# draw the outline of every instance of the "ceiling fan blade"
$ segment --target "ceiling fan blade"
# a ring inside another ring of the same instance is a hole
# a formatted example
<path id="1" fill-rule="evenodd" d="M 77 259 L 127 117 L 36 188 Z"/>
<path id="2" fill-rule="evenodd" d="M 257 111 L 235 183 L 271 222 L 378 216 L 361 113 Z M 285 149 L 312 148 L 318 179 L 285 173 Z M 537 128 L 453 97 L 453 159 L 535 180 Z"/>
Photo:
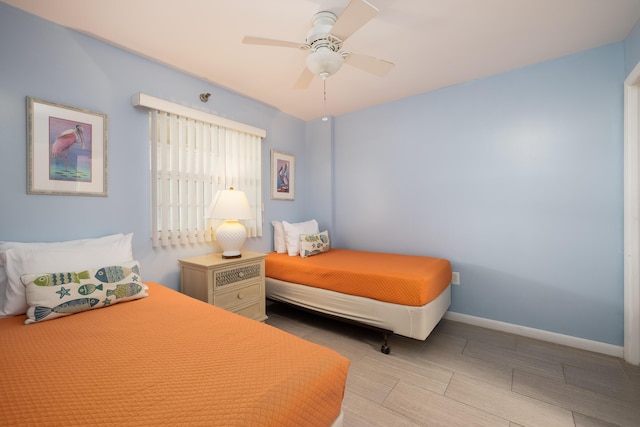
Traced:
<path id="1" fill-rule="evenodd" d="M 332 27 L 331 32 L 333 35 L 344 41 L 356 31 L 378 14 L 379 10 L 364 0 L 351 0 L 351 1 Z"/>
<path id="2" fill-rule="evenodd" d="M 296 82 L 293 87 L 294 89 L 299 90 L 308 88 L 312 81 L 315 76 L 314 75 L 306 66 Z"/>
<path id="3" fill-rule="evenodd" d="M 393 63 L 370 56 L 354 53 L 350 53 L 345 57 L 345 62 L 350 65 L 378 76 L 383 77 L 394 67 Z"/>
<path id="4" fill-rule="evenodd" d="M 278 40 L 256 37 L 250 36 L 245 36 L 242 41 L 244 44 L 263 45 L 270 46 L 285 47 L 301 49 L 307 49 L 309 46 L 304 43 L 294 42 Z"/>

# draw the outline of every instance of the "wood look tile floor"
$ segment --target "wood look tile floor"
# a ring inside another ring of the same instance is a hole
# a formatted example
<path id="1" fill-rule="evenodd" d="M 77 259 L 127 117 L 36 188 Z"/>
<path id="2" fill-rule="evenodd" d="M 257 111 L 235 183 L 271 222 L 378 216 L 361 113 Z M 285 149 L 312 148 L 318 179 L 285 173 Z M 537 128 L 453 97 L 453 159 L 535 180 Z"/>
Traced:
<path id="1" fill-rule="evenodd" d="M 640 426 L 640 369 L 616 358 L 443 319 L 425 342 L 397 336 L 390 338 L 391 355 L 380 353 L 381 334 L 364 328 L 332 320 L 269 301 L 267 306 L 268 324 L 339 352 L 351 361 L 343 405 L 345 427 L 376 426 L 501 426 L 509 427 L 530 426 L 550 427 L 555 426 L 593 427 L 600 426 Z"/>

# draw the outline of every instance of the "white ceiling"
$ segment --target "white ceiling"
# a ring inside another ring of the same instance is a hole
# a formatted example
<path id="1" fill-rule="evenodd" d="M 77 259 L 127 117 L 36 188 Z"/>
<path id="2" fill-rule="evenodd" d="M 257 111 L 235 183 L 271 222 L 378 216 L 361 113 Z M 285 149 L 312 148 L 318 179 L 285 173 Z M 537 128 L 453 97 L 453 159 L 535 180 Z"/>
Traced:
<path id="1" fill-rule="evenodd" d="M 640 0 L 367 0 L 381 11 L 377 16 L 344 42 L 346 50 L 378 57 L 396 64 L 385 78 L 376 77 L 346 64 L 327 81 L 327 114 L 336 115 L 506 71 L 531 64 L 623 40 L 640 16 Z M 248 35 L 303 43 L 313 15 L 326 9 L 339 16 L 350 0 L 1 0 L 6 3 L 67 27 L 74 29 L 265 103 L 306 121 L 323 116 L 323 87 L 321 78 L 316 78 L 308 89 L 295 91 L 292 87 L 303 69 L 306 51 L 279 47 L 244 45 L 241 40 Z"/>

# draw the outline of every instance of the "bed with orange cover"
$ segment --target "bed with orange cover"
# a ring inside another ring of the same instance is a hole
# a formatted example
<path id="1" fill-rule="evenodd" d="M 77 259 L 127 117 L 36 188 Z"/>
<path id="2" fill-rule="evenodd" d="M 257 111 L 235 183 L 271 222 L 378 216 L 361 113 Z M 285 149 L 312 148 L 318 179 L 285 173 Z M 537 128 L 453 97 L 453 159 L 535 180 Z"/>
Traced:
<path id="1" fill-rule="evenodd" d="M 451 272 L 450 261 L 440 258 L 371 252 L 332 248 L 324 252 L 305 257 L 291 256 L 287 253 L 270 253 L 265 260 L 266 282 L 266 294 L 268 298 L 349 320 L 407 337 L 424 340 L 440 320 L 450 305 L 450 290 Z M 381 351 L 389 353 L 386 337 Z"/>
<path id="2" fill-rule="evenodd" d="M 26 315 L 19 315 L 0 319 L 0 426 L 49 425 L 72 426 L 106 425 L 297 426 L 306 425 L 328 426 L 341 424 L 341 407 L 349 361 L 331 350 L 278 330 L 268 325 L 242 317 L 188 297 L 158 284 L 148 283 L 148 297 L 25 326 Z"/>

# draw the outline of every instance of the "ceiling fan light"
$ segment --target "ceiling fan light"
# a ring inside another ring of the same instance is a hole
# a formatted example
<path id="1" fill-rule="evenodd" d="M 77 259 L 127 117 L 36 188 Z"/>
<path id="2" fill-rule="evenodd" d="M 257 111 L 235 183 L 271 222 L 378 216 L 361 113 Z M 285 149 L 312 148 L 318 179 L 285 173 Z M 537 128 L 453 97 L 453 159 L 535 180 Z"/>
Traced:
<path id="1" fill-rule="evenodd" d="M 320 47 L 315 51 L 308 55 L 306 59 L 306 66 L 316 76 L 328 77 L 338 71 L 344 61 L 344 59 L 341 54 L 326 47 Z"/>

